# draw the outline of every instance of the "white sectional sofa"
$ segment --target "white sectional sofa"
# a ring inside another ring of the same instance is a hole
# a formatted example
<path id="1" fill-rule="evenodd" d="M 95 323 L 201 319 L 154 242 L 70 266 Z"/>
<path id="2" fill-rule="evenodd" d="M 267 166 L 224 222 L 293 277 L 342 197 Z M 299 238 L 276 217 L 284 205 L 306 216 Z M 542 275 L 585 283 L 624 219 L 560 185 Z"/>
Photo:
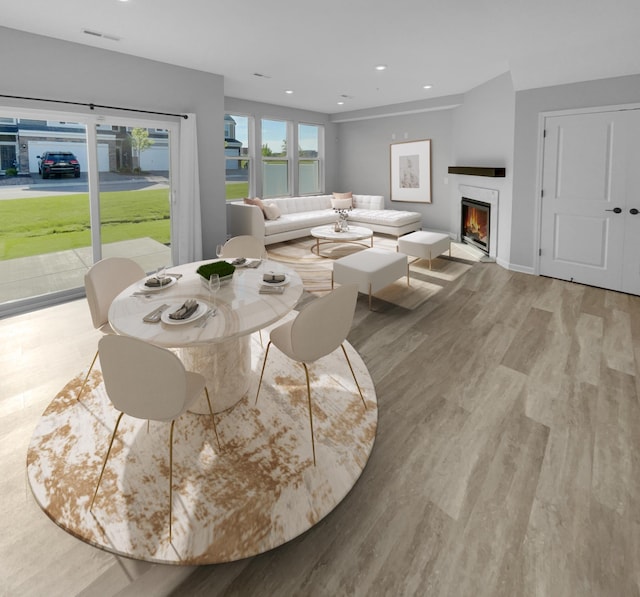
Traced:
<path id="1" fill-rule="evenodd" d="M 264 239 L 265 245 L 303 237 L 310 235 L 310 229 L 317 226 L 335 223 L 338 217 L 332 206 L 332 195 L 277 198 L 264 200 L 265 205 L 275 204 L 277 218 L 268 220 L 260 206 L 247 204 L 243 201 L 228 202 L 228 232 L 233 236 L 247 234 Z M 415 212 L 385 209 L 383 195 L 352 195 L 353 208 L 349 213 L 349 223 L 370 228 L 373 231 L 398 237 L 409 232 L 420 230 L 422 225 L 421 213 Z"/>

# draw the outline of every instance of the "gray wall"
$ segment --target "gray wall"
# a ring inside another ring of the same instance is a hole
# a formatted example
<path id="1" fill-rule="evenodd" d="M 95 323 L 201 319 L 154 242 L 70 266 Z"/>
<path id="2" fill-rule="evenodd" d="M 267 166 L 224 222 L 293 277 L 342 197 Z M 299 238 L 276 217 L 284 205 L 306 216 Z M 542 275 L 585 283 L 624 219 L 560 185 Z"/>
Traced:
<path id="1" fill-rule="evenodd" d="M 391 106 L 378 110 L 373 114 L 354 113 L 339 115 L 338 152 L 340 165 L 338 190 L 385 195 L 387 207 L 421 212 L 424 229 L 443 231 L 458 236 L 460 229 L 460 194 L 457 185 L 464 184 L 499 190 L 499 262 L 508 266 L 511 239 L 510 228 L 512 192 L 515 99 L 510 75 L 506 73 L 463 95 L 439 99 L 440 107 L 429 101 Z M 389 155 L 391 143 L 428 138 L 432 140 L 432 204 L 391 202 L 389 198 L 390 188 L 390 172 Z M 447 168 L 452 165 L 506 167 L 507 178 L 491 178 L 471 176 L 449 175 Z"/>
<path id="2" fill-rule="evenodd" d="M 235 98 L 227 97 L 224 102 L 225 113 L 229 113 L 238 115 L 251 116 L 255 119 L 257 132 L 259 134 L 259 128 L 260 119 L 267 118 L 292 121 L 296 125 L 300 123 L 323 125 L 325 134 L 325 161 L 324 165 L 325 175 L 325 189 L 327 193 L 334 190 L 338 167 L 337 154 L 337 140 L 336 125 L 330 122 L 328 115 L 299 109 L 257 102 Z M 256 168 L 256 177 L 261 175 L 259 168 Z M 256 139 L 256 145 L 261 146 L 260 139 Z"/>
<path id="3" fill-rule="evenodd" d="M 540 112 L 640 103 L 640 75 L 621 77 L 516 92 L 513 203 L 512 231 L 514 240 L 511 252 L 511 262 L 533 268 L 537 265 L 535 250 L 538 244 L 535 234 L 537 229 L 536 214 L 536 187 L 538 172 L 538 156 L 540 140 L 539 129 L 539 116 Z"/>
<path id="4" fill-rule="evenodd" d="M 224 133 L 224 77 L 111 52 L 0 27 L 0 55 L 7 57 L 2 73 L 1 94 L 14 95 L 118 106 L 173 113 L 195 112 L 197 118 L 200 179 L 202 206 L 204 255 L 209 258 L 215 255 L 215 245 L 226 238 L 226 217 L 224 183 L 224 147 L 221 141 Z M 89 113 L 89 108 L 60 104 L 21 102 L 12 99 L 0 98 L 0 105 L 80 113 Z M 135 117 L 135 113 L 110 112 L 115 115 Z M 66 67 L 51 69 L 52 60 Z M 110 114 L 106 109 L 100 113 Z"/>
<path id="5" fill-rule="evenodd" d="M 335 191 L 384 195 L 387 208 L 421 212 L 423 228 L 449 232 L 451 228 L 449 191 L 445 181 L 451 156 L 452 126 L 452 109 L 445 109 L 408 114 L 341 122 L 338 126 L 338 157 L 340 169 Z M 392 143 L 419 140 L 431 138 L 432 204 L 390 201 L 390 147 Z"/>

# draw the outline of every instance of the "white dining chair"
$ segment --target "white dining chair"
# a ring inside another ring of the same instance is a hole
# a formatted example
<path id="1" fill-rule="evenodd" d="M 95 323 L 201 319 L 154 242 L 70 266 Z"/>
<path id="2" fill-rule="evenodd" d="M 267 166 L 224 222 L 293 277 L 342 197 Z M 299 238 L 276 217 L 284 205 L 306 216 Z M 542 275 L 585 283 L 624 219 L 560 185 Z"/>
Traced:
<path id="1" fill-rule="evenodd" d="M 146 274 L 140 265 L 128 258 L 114 257 L 104 259 L 94 264 L 84 276 L 84 286 L 93 324 L 95 328 L 105 334 L 113 334 L 114 332 L 108 322 L 108 312 L 113 299 L 124 289 L 138 280 L 144 278 Z M 77 398 L 79 401 L 88 379 L 98 357 L 97 350 L 85 377 Z"/>
<path id="2" fill-rule="evenodd" d="M 313 458 L 314 466 L 316 461 L 309 373 L 307 365 L 331 353 L 339 347 L 341 347 L 354 380 L 365 409 L 366 403 L 344 346 L 344 342 L 351 328 L 358 294 L 358 286 L 354 284 L 339 286 L 330 293 L 311 302 L 293 319 L 273 329 L 270 333 L 270 340 L 267 346 L 256 396 L 257 403 L 264 374 L 270 347 L 272 343 L 282 352 L 291 359 L 301 363 L 305 371 L 306 379 Z"/>
<path id="3" fill-rule="evenodd" d="M 240 235 L 229 239 L 223 246 L 221 257 L 225 259 L 243 257 L 253 259 L 266 259 L 266 250 L 263 241 L 255 236 L 247 235 Z M 261 330 L 258 330 L 261 347 L 263 344 L 263 339 Z"/>
<path id="4" fill-rule="evenodd" d="M 173 434 L 175 421 L 196 402 L 204 389 L 219 450 L 220 444 L 212 408 L 204 377 L 198 373 L 186 371 L 184 365 L 174 353 L 167 349 L 155 346 L 137 338 L 109 334 L 99 340 L 99 352 L 106 393 L 113 405 L 120 413 L 117 419 L 89 509 L 92 510 L 120 422 L 124 414 L 140 419 L 171 422 L 169 442 L 169 541 L 172 537 L 172 481 L 173 459 Z"/>
<path id="5" fill-rule="evenodd" d="M 229 239 L 223 246 L 221 257 L 225 259 L 243 257 L 248 258 L 263 259 L 265 256 L 265 247 L 263 241 L 257 237 L 249 235 L 240 235 Z"/>

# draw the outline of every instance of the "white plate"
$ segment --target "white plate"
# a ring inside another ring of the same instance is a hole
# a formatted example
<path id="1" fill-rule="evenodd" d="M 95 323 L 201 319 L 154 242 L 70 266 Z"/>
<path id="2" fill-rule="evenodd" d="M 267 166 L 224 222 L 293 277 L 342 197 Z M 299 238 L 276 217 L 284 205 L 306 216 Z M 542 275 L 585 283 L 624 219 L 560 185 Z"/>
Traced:
<path id="1" fill-rule="evenodd" d="M 206 312 L 208 308 L 206 304 L 198 302 L 198 306 L 194 313 L 189 318 L 177 320 L 171 319 L 169 315 L 179 309 L 183 305 L 185 301 L 173 304 L 163 311 L 161 317 L 161 321 L 169 325 L 179 325 L 193 322 L 203 316 Z"/>
<path id="2" fill-rule="evenodd" d="M 156 276 L 152 276 L 146 279 L 140 286 L 140 290 L 147 292 L 159 292 L 165 290 L 170 287 L 177 283 L 177 278 L 168 275 L 166 276 L 171 279 L 168 283 L 164 284 L 160 287 L 160 286 L 154 287 L 156 286 L 147 286 L 146 284 L 146 280 L 150 279 Z"/>
<path id="3" fill-rule="evenodd" d="M 284 274 L 285 278 L 283 281 L 279 282 L 268 282 L 263 279 L 261 281 L 263 284 L 274 287 L 283 286 L 289 283 L 290 279 L 288 275 Z"/>
<path id="4" fill-rule="evenodd" d="M 237 268 L 242 268 L 250 266 L 253 262 L 260 261 L 260 259 L 252 258 L 246 258 L 246 261 L 241 264 L 238 264 L 234 263 L 234 259 L 226 259 L 225 261 L 230 264 Z"/>

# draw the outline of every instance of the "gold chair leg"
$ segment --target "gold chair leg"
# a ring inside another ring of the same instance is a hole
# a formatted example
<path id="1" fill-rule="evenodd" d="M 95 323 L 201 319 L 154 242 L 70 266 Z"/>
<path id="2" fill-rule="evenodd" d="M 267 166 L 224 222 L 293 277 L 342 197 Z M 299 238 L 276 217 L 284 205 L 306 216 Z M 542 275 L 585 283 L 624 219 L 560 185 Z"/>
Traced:
<path id="1" fill-rule="evenodd" d="M 265 370 L 268 355 L 271 344 L 270 340 L 265 351 L 265 355 L 258 386 L 256 397 L 255 404 L 257 404 L 258 399 L 264 372 Z"/>
<path id="2" fill-rule="evenodd" d="M 213 412 L 207 387 L 205 385 L 205 392 L 211 417 L 213 424 L 215 434 L 219 450 L 221 451 L 221 447 L 217 430 L 215 420 L 214 414 Z"/>
<path id="3" fill-rule="evenodd" d="M 344 343 L 340 345 L 342 349 L 350 370 L 357 387 L 359 393 L 363 403 L 365 410 L 367 409 L 365 400 L 358 382 L 348 356 L 345 348 Z"/>
<path id="4" fill-rule="evenodd" d="M 111 437 L 111 440 L 107 451 L 95 490 L 89 507 L 89 511 L 91 511 L 98 491 L 99 486 L 101 482 L 106 465 L 117 431 L 119 425 L 122 417 L 124 413 L 122 411 L 117 419 L 115 427 Z"/>
<path id="5" fill-rule="evenodd" d="M 310 423 L 311 436 L 313 457 L 314 466 L 316 466 L 316 460 L 315 445 L 313 427 L 312 409 L 310 387 L 310 382 L 308 369 L 307 364 L 303 362 L 302 364 L 305 370 L 306 377 L 306 381 L 308 396 L 309 417 Z"/>
<path id="6" fill-rule="evenodd" d="M 173 460 L 173 436 L 175 420 L 172 420 L 170 430 L 170 444 L 169 448 L 170 462 L 169 493 L 169 541 L 171 544 L 172 538 L 172 482 Z"/>
<path id="7" fill-rule="evenodd" d="M 90 374 L 93 368 L 98 356 L 98 351 L 96 351 L 95 355 L 92 361 L 84 380 L 79 393 L 78 394 L 76 399 L 79 401 L 89 377 Z"/>

